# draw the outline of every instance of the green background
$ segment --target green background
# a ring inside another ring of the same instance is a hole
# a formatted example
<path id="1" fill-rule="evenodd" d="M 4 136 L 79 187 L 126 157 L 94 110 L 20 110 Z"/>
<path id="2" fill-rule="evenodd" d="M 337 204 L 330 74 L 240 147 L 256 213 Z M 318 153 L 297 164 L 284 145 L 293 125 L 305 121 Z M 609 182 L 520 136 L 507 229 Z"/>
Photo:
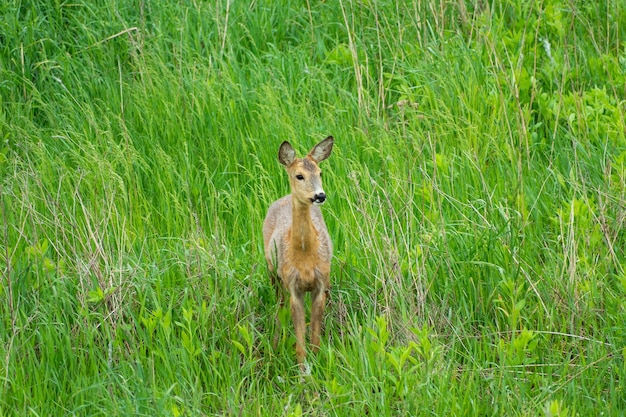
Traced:
<path id="1" fill-rule="evenodd" d="M 398 416 L 402 415 L 545 416 L 625 415 L 626 411 L 626 235 L 623 227 L 626 220 L 626 9 L 622 1 L 287 1 L 226 1 L 107 0 L 102 2 L 9 0 L 0 5 L 0 268 L 0 415 L 293 416 Z M 277 159 L 278 144 L 288 139 L 302 155 L 328 134 L 337 139 L 331 158 L 324 162 L 325 216 L 335 246 L 331 295 L 321 352 L 309 356 L 313 375 L 301 379 L 295 360 L 291 325 L 284 326 L 278 349 L 271 348 L 276 313 L 288 324 L 288 311 L 278 312 L 263 257 L 261 227 L 270 202 L 289 192 L 287 178 Z"/>

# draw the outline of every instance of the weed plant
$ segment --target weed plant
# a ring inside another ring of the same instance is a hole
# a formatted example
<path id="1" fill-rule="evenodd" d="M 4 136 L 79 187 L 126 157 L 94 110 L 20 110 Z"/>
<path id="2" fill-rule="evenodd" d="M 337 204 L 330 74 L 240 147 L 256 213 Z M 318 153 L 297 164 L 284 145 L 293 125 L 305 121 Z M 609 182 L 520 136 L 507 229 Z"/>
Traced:
<path id="1" fill-rule="evenodd" d="M 180 1 L 108 0 L 99 2 L 8 0 L 0 8 L 0 415 L 293 416 L 491 415 L 496 416 L 610 416 L 626 414 L 626 121 L 626 8 L 618 1 L 354 1 Z M 323 169 L 328 202 L 323 209 L 335 245 L 331 297 L 321 352 L 309 356 L 313 375 L 303 378 L 297 370 L 288 311 L 279 312 L 263 259 L 261 225 L 269 203 L 288 192 L 288 181 L 276 158 L 280 141 L 291 140 L 300 154 L 331 133 L 337 139 L 333 155 Z M 285 323 L 277 350 L 271 344 L 277 313 Z"/>

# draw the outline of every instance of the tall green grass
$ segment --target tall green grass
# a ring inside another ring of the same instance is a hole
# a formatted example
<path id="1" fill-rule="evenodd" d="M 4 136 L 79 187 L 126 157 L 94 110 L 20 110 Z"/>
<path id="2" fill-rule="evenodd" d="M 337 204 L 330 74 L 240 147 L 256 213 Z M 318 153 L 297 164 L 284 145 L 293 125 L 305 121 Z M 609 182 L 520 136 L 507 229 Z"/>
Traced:
<path id="1" fill-rule="evenodd" d="M 623 415 L 626 411 L 626 257 L 625 29 L 626 11 L 618 2 L 505 1 L 497 2 L 232 2 L 166 1 L 48 2 L 12 0 L 0 7 L 0 184 L 2 228 L 0 235 L 0 415 L 487 415 L 544 416 Z M 290 191 L 276 156 L 279 142 L 289 139 L 302 154 L 329 133 L 336 137 L 336 148 L 323 170 L 329 200 L 323 209 L 335 246 L 331 295 L 321 353 L 309 356 L 313 375 L 302 379 L 295 363 L 292 328 L 285 324 L 277 350 L 270 343 L 277 307 L 262 255 L 261 223 L 271 202 Z"/>

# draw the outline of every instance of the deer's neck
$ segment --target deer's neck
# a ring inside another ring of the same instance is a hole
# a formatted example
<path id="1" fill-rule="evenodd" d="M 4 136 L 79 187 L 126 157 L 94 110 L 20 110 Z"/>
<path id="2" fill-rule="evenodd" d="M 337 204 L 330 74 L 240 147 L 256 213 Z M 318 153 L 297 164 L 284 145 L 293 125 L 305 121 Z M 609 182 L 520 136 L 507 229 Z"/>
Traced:
<path id="1" fill-rule="evenodd" d="M 291 241 L 291 245 L 294 250 L 302 252 L 309 252 L 313 250 L 317 243 L 317 239 L 316 232 L 313 225 L 311 217 L 311 206 L 297 201 L 296 199 L 292 199 L 292 220 Z"/>

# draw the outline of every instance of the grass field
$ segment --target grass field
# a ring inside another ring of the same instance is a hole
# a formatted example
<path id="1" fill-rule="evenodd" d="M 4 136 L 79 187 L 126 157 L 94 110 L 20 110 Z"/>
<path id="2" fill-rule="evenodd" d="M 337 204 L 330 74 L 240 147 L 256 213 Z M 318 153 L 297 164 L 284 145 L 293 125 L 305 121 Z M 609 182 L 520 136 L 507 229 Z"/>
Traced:
<path id="1" fill-rule="evenodd" d="M 626 416 L 626 9 L 620 1 L 355 1 L 107 0 L 102 2 L 11 0 L 0 5 L 0 218 L 0 416 L 123 415 L 166 416 Z M 270 202 L 289 192 L 287 177 L 277 159 L 278 144 L 288 139 L 301 155 L 329 134 L 336 138 L 333 154 L 324 164 L 325 216 L 335 246 L 331 294 L 321 352 L 309 356 L 312 376 L 302 378 L 296 365 L 293 333 L 286 310 L 278 349 L 271 347 L 277 304 L 264 264 L 261 225 Z"/>

